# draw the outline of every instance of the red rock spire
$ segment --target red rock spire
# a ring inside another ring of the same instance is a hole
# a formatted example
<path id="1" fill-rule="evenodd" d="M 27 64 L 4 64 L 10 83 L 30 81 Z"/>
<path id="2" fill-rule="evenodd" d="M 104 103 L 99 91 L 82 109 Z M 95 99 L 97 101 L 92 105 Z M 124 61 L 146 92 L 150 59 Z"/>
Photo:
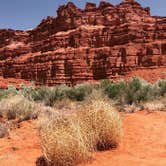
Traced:
<path id="1" fill-rule="evenodd" d="M 64 84 L 73 85 L 95 80 L 95 82 L 101 79 L 109 79 L 118 78 L 122 75 L 128 74 L 132 71 L 139 69 L 165 67 L 166 63 L 166 17 L 152 16 L 150 14 L 150 9 L 142 7 L 136 0 L 122 0 L 121 4 L 114 6 L 107 2 L 101 2 L 97 8 L 95 3 L 87 3 L 85 9 L 80 9 L 72 3 L 70 2 L 66 5 L 60 6 L 57 12 L 57 17 L 48 17 L 42 21 L 42 23 L 32 30 L 26 31 L 18 31 L 7 29 L 0 30 L 0 77 L 9 78 L 14 78 L 34 81 L 38 85 L 43 85 L 45 84 L 50 86 L 60 84 Z"/>
<path id="2" fill-rule="evenodd" d="M 135 2 L 135 0 L 124 0 L 122 1 L 130 3 Z"/>

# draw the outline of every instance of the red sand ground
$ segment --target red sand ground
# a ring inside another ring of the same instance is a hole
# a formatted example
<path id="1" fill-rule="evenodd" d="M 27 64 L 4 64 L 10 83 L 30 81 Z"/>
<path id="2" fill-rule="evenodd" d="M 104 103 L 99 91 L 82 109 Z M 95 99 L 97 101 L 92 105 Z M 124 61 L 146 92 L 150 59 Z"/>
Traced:
<path id="1" fill-rule="evenodd" d="M 121 78 L 126 80 L 132 77 L 136 76 L 142 78 L 147 81 L 153 83 L 154 83 L 160 79 L 162 79 L 166 78 L 166 69 L 165 67 L 161 68 L 157 68 L 159 67 L 155 68 L 145 69 L 140 69 L 136 71 L 132 71 L 128 74 L 124 76 L 121 77 Z"/>
<path id="2" fill-rule="evenodd" d="M 144 111 L 131 114 L 121 114 L 123 120 L 124 134 L 124 138 L 119 148 L 111 151 L 101 152 L 96 153 L 92 162 L 92 163 L 81 165 L 84 166 L 166 166 L 166 112 L 160 112 L 148 113 Z M 21 128 L 12 131 L 10 135 L 10 139 L 5 138 L 0 140 L 0 166 L 35 166 L 35 161 L 41 154 L 40 142 L 38 136 L 36 128 L 36 122 L 25 122 L 21 124 Z"/>

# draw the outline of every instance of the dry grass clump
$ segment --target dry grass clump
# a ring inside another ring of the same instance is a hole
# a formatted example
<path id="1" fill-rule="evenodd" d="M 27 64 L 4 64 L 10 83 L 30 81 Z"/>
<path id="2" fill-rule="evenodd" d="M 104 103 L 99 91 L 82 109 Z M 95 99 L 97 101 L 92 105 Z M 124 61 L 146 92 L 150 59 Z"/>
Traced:
<path id="1" fill-rule="evenodd" d="M 60 114 L 58 117 L 56 113 L 54 117 L 52 114 L 52 117 L 48 119 L 43 121 L 40 129 L 41 145 L 42 143 L 43 152 L 45 157 L 50 163 L 54 163 L 54 165 L 59 166 L 72 166 L 88 160 L 91 156 L 91 154 L 88 149 L 83 138 L 83 137 L 79 123 L 76 118 L 66 115 L 61 116 Z"/>
<path id="2" fill-rule="evenodd" d="M 1 99 L 0 106 L 0 112 L 4 118 L 9 119 L 7 120 L 18 119 L 19 121 L 28 120 L 34 118 L 37 116 L 37 107 L 35 103 L 31 101 L 30 101 L 24 97 L 20 95 L 15 95 L 17 96 L 9 96 L 9 97 L 2 100 Z"/>
<path id="3" fill-rule="evenodd" d="M 53 108 L 57 109 L 58 111 L 59 109 L 61 113 L 62 111 L 64 114 L 64 112 L 68 113 L 73 112 L 74 109 L 74 111 L 80 106 L 80 102 L 74 101 L 71 100 L 66 98 L 67 99 L 61 99 L 63 100 L 56 101 Z"/>
<path id="4" fill-rule="evenodd" d="M 137 105 L 135 104 L 131 104 L 133 105 L 122 105 L 118 106 L 118 111 L 121 112 L 129 113 L 133 113 L 143 110 L 143 106 L 141 104 Z"/>
<path id="5" fill-rule="evenodd" d="M 107 100 L 103 99 L 96 100 L 92 99 L 87 101 L 87 100 L 80 106 L 71 107 L 74 109 L 68 113 L 65 111 L 60 112 L 58 110 L 54 112 L 52 110 L 49 117 L 48 115 L 47 118 L 41 120 L 40 129 L 39 128 L 40 134 L 42 147 L 45 159 L 51 163 L 58 166 L 73 166 L 83 162 L 85 162 L 91 159 L 93 152 L 97 150 L 105 150 L 109 149 L 118 145 L 121 139 L 122 135 L 122 126 L 120 117 L 118 113 L 112 105 Z"/>
<path id="6" fill-rule="evenodd" d="M 5 137 L 9 135 L 8 129 L 6 125 L 7 124 L 0 123 L 0 138 L 1 138 Z"/>
<path id="7" fill-rule="evenodd" d="M 82 122 L 83 126 L 83 130 L 86 130 L 88 141 L 91 141 L 91 144 L 95 150 L 107 150 L 113 147 L 117 147 L 120 142 L 122 137 L 122 125 L 120 117 L 118 113 L 114 107 L 106 100 L 91 100 L 91 102 L 85 103 L 79 113 L 79 120 Z"/>
<path id="8" fill-rule="evenodd" d="M 164 111 L 166 108 L 165 104 L 161 101 L 157 100 L 153 101 L 149 101 L 142 104 L 143 109 L 149 111 Z"/>

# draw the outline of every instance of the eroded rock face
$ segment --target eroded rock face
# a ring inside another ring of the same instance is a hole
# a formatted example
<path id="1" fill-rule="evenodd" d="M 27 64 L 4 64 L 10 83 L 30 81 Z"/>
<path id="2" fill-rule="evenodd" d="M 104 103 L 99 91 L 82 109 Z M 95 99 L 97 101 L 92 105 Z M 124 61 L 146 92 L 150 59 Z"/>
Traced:
<path id="1" fill-rule="evenodd" d="M 7 78 L 11 77 L 34 81 L 39 85 L 44 84 L 50 85 L 61 84 L 65 84 L 74 85 L 86 81 L 116 78 L 129 72 L 135 70 L 142 68 L 156 67 L 161 67 L 166 66 L 166 17 L 152 16 L 151 17 L 149 8 L 143 8 L 140 4 L 133 0 L 124 0 L 123 2 L 115 6 L 107 2 L 100 2 L 98 7 L 93 3 L 87 3 L 83 11 L 70 2 L 66 5 L 60 6 L 57 12 L 57 17 L 48 17 L 41 22 L 35 29 L 27 31 L 0 30 L 0 76 Z"/>

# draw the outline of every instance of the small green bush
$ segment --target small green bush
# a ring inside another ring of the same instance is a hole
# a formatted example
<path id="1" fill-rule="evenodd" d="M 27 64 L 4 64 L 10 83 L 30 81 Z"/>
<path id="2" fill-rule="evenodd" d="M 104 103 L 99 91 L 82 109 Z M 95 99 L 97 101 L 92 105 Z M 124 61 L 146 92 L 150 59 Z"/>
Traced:
<path id="1" fill-rule="evenodd" d="M 19 93 L 20 94 L 27 98 L 32 99 L 32 95 L 34 94 L 36 90 L 34 85 L 32 84 L 33 85 L 28 85 L 28 86 L 23 84 L 20 86 Z"/>
<path id="2" fill-rule="evenodd" d="M 162 80 L 159 80 L 156 84 L 156 85 L 158 88 L 158 95 L 163 96 L 166 94 L 166 79 Z"/>
<path id="3" fill-rule="evenodd" d="M 103 89 L 105 94 L 111 99 L 117 100 L 120 101 L 123 97 L 125 92 L 126 86 L 127 88 L 127 83 L 124 81 L 120 81 L 115 83 L 108 80 L 105 80 L 101 82 L 101 86 L 100 84 L 101 89 Z"/>
<path id="4" fill-rule="evenodd" d="M 69 99 L 77 101 L 83 101 L 85 97 L 91 93 L 92 91 L 92 86 L 87 84 L 82 84 L 78 85 L 67 90 L 66 94 Z"/>
<path id="5" fill-rule="evenodd" d="M 2 100 L 5 96 L 6 94 L 4 89 L 0 89 L 0 100 Z"/>
<path id="6" fill-rule="evenodd" d="M 152 90 L 152 88 L 150 84 L 143 80 L 139 78 L 133 77 L 135 78 L 133 78 L 127 82 L 127 86 L 125 87 L 124 96 L 125 103 L 128 104 L 139 103 L 139 102 L 148 100 L 150 96 L 149 94 Z"/>
<path id="7" fill-rule="evenodd" d="M 0 89 L 0 100 L 1 100 L 8 97 L 9 96 L 17 95 L 19 92 L 16 88 L 15 86 L 11 85 L 9 85 L 7 89 Z"/>
<path id="8" fill-rule="evenodd" d="M 9 85 L 6 91 L 6 94 L 9 95 L 11 94 L 14 95 L 18 94 L 18 92 L 17 88 L 13 85 Z"/>
<path id="9" fill-rule="evenodd" d="M 55 101 L 60 100 L 66 97 L 66 92 L 68 88 L 67 86 L 63 86 L 49 87 L 44 86 L 42 87 L 41 87 L 32 93 L 31 97 L 36 101 L 40 101 L 44 103 L 45 105 L 49 106 L 53 106 L 55 102 Z"/>
<path id="10" fill-rule="evenodd" d="M 108 95 L 109 98 L 118 101 L 119 104 L 135 104 L 155 98 L 160 88 L 156 89 L 149 83 L 139 78 L 135 77 L 127 81 L 121 81 L 113 83 L 113 82 L 106 80 L 105 81 L 101 83 L 101 88 L 104 89 L 105 94 Z M 164 91 L 163 89 L 162 91 Z"/>

